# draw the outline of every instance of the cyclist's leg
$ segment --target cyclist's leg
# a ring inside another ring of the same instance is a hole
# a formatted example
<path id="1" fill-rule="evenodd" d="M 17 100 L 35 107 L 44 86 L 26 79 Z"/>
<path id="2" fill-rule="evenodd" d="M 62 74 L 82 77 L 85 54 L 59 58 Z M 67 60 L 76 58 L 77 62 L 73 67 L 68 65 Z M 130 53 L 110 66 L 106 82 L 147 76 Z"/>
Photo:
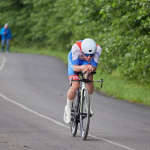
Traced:
<path id="1" fill-rule="evenodd" d="M 76 95 L 76 92 L 79 86 L 79 82 L 77 82 L 73 81 L 72 84 L 72 85 L 68 91 L 67 94 L 67 105 L 65 107 L 64 116 L 64 120 L 66 123 L 70 123 L 71 119 L 71 106 L 74 99 Z M 79 75 L 75 74 L 74 73 L 73 71 L 72 58 L 69 53 L 68 58 L 68 73 L 69 79 L 74 78 L 72 79 L 77 80 L 79 79 Z"/>
<path id="2" fill-rule="evenodd" d="M 79 86 L 79 82 L 77 82 L 74 81 L 73 80 L 72 85 L 68 91 L 67 94 L 67 98 L 71 100 L 73 100 L 74 99 L 76 95 L 76 91 L 77 91 Z"/>
<path id="3" fill-rule="evenodd" d="M 90 101 L 92 99 L 92 95 L 94 87 L 93 82 L 88 82 L 90 83 L 86 83 L 86 87 L 89 93 Z M 93 115 L 94 113 L 91 108 L 90 106 L 90 114 Z M 93 80 L 93 75 L 90 75 L 89 78 L 89 80 Z"/>
<path id="4" fill-rule="evenodd" d="M 94 92 L 93 91 L 94 87 L 93 82 L 88 82 L 90 83 L 86 83 L 86 87 L 90 95 Z M 90 75 L 89 78 L 89 80 L 93 80 L 93 75 Z"/>
<path id="5" fill-rule="evenodd" d="M 73 102 L 76 95 L 76 92 L 79 86 L 79 82 L 77 82 L 73 81 L 72 85 L 68 91 L 67 94 L 67 105 L 65 107 L 64 115 L 64 119 L 65 123 L 70 123 L 71 119 L 71 106 Z"/>

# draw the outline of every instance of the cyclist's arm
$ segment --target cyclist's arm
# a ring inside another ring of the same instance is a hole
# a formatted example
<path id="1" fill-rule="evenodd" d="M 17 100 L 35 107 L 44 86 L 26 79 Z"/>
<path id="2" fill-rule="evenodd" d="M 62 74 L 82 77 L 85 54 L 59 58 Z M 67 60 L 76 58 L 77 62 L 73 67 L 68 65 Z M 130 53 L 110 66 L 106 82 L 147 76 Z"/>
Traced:
<path id="1" fill-rule="evenodd" d="M 90 65 L 88 65 L 88 71 L 93 72 L 95 72 L 97 67 Z"/>
<path id="2" fill-rule="evenodd" d="M 84 65 L 78 66 L 80 65 L 74 65 L 73 68 L 74 71 L 79 72 L 83 72 L 87 71 L 94 72 L 96 69 L 97 68 L 91 65 Z"/>
<path id="3" fill-rule="evenodd" d="M 82 72 L 82 70 L 81 66 L 77 65 L 74 65 L 73 68 L 74 71 L 77 72 Z"/>

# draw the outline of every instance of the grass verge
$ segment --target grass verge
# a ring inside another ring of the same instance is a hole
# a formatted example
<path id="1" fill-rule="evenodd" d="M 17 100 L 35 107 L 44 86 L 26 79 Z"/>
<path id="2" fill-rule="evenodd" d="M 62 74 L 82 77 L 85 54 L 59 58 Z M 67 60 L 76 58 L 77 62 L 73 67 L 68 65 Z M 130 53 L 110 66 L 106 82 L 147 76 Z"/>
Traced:
<path id="1" fill-rule="evenodd" d="M 142 104 L 149 106 L 150 106 L 150 87 L 145 85 L 140 85 L 133 81 L 128 80 L 123 77 L 119 76 L 117 77 L 113 74 L 110 75 L 106 74 L 100 74 L 97 70 L 97 73 L 95 77 L 93 78 L 96 80 L 100 79 L 98 78 L 103 78 L 104 80 L 103 88 L 100 88 L 100 85 L 97 83 L 95 83 L 95 89 L 102 92 L 107 93 L 108 96 L 112 96 L 118 99 L 123 100 L 127 100 L 131 102 Z"/>
<path id="2" fill-rule="evenodd" d="M 94 75 L 94 80 L 99 80 L 103 78 L 104 80 L 103 88 L 100 88 L 100 84 L 98 83 L 94 83 L 94 86 L 96 90 L 106 94 L 108 96 L 112 96 L 118 99 L 123 100 L 127 100 L 131 102 L 143 104 L 149 106 L 150 106 L 150 86 L 146 85 L 139 84 L 135 81 L 131 81 L 126 79 L 120 75 L 119 75 L 115 72 L 110 75 L 103 73 L 102 75 L 97 69 L 97 73 L 98 74 Z M 53 51 L 49 49 L 37 49 L 36 47 L 34 48 L 23 48 L 13 47 L 11 48 L 12 52 L 27 53 L 38 54 L 45 55 L 49 55 L 62 59 L 65 64 L 67 64 L 68 63 L 67 58 L 68 52 L 66 51 Z"/>

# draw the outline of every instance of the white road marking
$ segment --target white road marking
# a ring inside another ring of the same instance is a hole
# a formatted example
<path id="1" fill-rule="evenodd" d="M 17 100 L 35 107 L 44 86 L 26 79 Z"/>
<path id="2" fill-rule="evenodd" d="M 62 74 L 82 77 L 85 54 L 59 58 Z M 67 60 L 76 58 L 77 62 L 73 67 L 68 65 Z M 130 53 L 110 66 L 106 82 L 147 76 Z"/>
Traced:
<path id="1" fill-rule="evenodd" d="M 51 121 L 63 127 L 70 129 L 71 128 L 53 119 L 43 115 L 37 112 L 32 110 L 21 104 L 15 101 L 8 98 L 4 95 L 0 93 L 0 96 L 7 101 L 8 101 L 26 110 L 39 116 L 46 119 Z M 130 150 L 136 150 L 129 147 L 122 145 L 106 139 L 97 137 L 93 135 L 88 134 L 88 136 L 93 137 L 91 138 L 99 139 L 106 142 L 120 147 Z M 6 60 L 5 57 L 1 57 L 3 58 L 2 65 L 0 67 L 0 72 L 3 68 Z M 78 132 L 80 132 L 79 130 Z"/>
<path id="2" fill-rule="evenodd" d="M 2 56 L 2 63 L 0 67 L 0 72 L 3 68 L 6 60 L 5 57 Z"/>

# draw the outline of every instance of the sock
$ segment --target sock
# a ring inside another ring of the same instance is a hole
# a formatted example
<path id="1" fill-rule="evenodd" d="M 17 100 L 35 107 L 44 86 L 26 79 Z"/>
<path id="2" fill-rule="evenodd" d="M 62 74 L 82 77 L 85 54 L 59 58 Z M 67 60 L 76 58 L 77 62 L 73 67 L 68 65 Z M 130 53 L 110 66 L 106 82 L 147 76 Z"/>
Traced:
<path id="1" fill-rule="evenodd" d="M 92 99 L 92 94 L 89 94 L 90 100 Z"/>
<path id="2" fill-rule="evenodd" d="M 93 116 L 94 113 L 91 108 L 91 105 L 90 107 L 90 112 Z M 90 102 L 92 98 L 92 94 L 89 94 L 90 100 Z"/>
<path id="3" fill-rule="evenodd" d="M 70 108 L 74 100 L 69 100 L 67 97 L 67 106 Z"/>

